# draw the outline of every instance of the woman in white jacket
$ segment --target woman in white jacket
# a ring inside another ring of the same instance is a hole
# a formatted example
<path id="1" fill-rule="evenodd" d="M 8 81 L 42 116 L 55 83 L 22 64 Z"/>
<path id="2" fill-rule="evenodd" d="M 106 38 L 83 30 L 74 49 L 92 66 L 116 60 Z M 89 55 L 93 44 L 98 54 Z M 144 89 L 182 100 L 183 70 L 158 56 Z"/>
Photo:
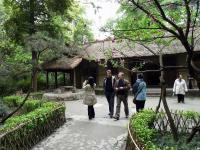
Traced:
<path id="1" fill-rule="evenodd" d="M 175 80 L 173 88 L 173 93 L 175 93 L 177 95 L 178 103 L 182 102 L 183 104 L 184 102 L 185 91 L 186 93 L 188 90 L 187 85 L 184 79 L 182 79 L 182 75 L 179 75 L 178 79 Z"/>
<path id="2" fill-rule="evenodd" d="M 89 77 L 88 80 L 86 80 L 83 84 L 83 89 L 85 90 L 85 94 L 83 102 L 83 104 L 88 105 L 88 115 L 90 121 L 92 119 L 95 118 L 95 113 L 93 105 L 95 105 L 97 103 L 97 99 L 95 93 L 95 89 L 96 85 L 94 81 L 94 78 L 93 77 Z"/>

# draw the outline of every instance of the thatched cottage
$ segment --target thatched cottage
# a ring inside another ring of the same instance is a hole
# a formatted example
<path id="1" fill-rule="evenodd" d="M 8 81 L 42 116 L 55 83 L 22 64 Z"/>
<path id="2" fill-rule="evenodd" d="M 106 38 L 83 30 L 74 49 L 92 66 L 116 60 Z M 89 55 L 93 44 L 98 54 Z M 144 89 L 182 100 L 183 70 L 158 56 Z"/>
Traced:
<path id="1" fill-rule="evenodd" d="M 64 85 L 72 85 L 80 89 L 84 80 L 89 76 L 93 76 L 95 79 L 98 87 L 102 87 L 103 79 L 105 76 L 106 69 L 111 69 L 116 76 L 119 71 L 123 71 L 125 74 L 127 79 L 133 84 L 136 78 L 136 74 L 131 72 L 131 71 L 135 66 L 141 70 L 159 70 L 159 54 L 162 53 L 165 66 L 183 66 L 177 69 L 173 69 L 166 71 L 166 80 L 168 87 L 172 87 L 174 81 L 179 73 L 183 74 L 183 77 L 189 82 L 188 76 L 189 78 L 188 70 L 184 66 L 186 66 L 186 54 L 185 50 L 180 43 L 176 41 L 169 47 L 161 47 L 154 45 L 150 45 L 146 48 L 142 45 L 138 44 L 134 44 L 126 40 L 120 40 L 116 41 L 111 39 L 106 40 L 98 41 L 91 43 L 85 44 L 83 50 L 76 56 L 72 58 L 63 57 L 57 60 L 53 60 L 49 62 L 44 65 L 44 69 L 47 73 L 47 84 L 48 82 L 48 72 L 55 72 L 55 83 L 57 87 L 57 72 L 62 72 L 64 76 Z M 160 72 L 151 72 L 147 71 L 149 72 L 144 73 L 145 80 L 149 87 L 159 87 L 159 80 Z M 196 63 L 200 66 L 200 43 L 196 47 L 197 54 L 195 59 Z M 68 82 L 65 81 L 65 74 L 68 74 L 69 78 Z M 190 80 L 193 84 L 193 86 L 196 86 L 195 80 Z"/>

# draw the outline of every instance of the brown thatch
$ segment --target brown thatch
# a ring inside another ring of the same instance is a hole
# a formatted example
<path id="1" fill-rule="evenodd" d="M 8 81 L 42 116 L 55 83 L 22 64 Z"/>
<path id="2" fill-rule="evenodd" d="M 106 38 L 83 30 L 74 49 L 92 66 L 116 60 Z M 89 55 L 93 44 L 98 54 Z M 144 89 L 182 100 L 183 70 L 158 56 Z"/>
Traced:
<path id="1" fill-rule="evenodd" d="M 48 70 L 59 71 L 71 70 L 75 68 L 82 62 L 82 58 L 77 56 L 72 58 L 64 57 L 63 57 L 59 59 L 53 60 L 43 64 L 42 67 L 44 70 Z"/>
<path id="2" fill-rule="evenodd" d="M 114 41 L 110 39 L 108 40 L 96 41 L 96 42 L 85 45 L 85 50 L 81 52 L 82 56 L 87 59 L 87 58 L 100 59 L 112 58 L 137 57 L 153 56 L 154 54 L 159 55 L 160 51 L 161 48 L 154 44 L 151 44 L 147 46 L 153 51 L 153 53 L 148 50 L 143 46 L 139 44 L 136 43 L 136 44 L 130 41 L 126 40 L 118 40 Z M 162 54 L 166 55 L 167 54 L 175 54 L 186 53 L 186 51 L 180 42 L 176 40 L 174 40 L 171 45 L 166 47 L 163 49 Z M 200 51 L 200 42 L 198 42 L 195 48 L 195 51 Z"/>

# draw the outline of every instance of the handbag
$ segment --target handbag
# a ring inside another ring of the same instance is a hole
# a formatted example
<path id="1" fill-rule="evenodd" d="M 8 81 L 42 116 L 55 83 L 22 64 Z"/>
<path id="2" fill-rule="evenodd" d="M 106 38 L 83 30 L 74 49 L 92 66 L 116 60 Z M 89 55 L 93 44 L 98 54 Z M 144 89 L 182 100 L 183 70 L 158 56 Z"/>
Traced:
<path id="1" fill-rule="evenodd" d="M 134 96 L 133 101 L 134 104 L 136 104 L 136 97 L 138 96 Z"/>

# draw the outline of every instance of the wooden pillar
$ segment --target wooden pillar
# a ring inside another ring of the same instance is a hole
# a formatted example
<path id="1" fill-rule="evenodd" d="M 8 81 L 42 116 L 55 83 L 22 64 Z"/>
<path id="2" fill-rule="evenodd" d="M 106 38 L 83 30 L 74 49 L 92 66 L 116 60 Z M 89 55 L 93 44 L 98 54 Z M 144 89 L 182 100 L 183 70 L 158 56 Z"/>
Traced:
<path id="1" fill-rule="evenodd" d="M 64 71 L 63 76 L 63 83 L 65 87 L 66 84 L 66 75 Z"/>
<path id="2" fill-rule="evenodd" d="M 75 94 L 76 90 L 76 69 L 74 67 L 73 74 L 73 91 Z"/>
<path id="3" fill-rule="evenodd" d="M 55 73 L 55 88 L 59 87 L 58 86 L 57 73 L 56 71 Z"/>
<path id="4" fill-rule="evenodd" d="M 73 70 L 71 70 L 70 73 L 70 85 L 73 86 Z"/>
<path id="5" fill-rule="evenodd" d="M 46 75 L 46 88 L 49 89 L 49 72 L 47 70 Z"/>
<path id="6" fill-rule="evenodd" d="M 96 78 L 95 76 L 96 80 L 96 84 L 98 88 L 99 84 L 99 65 L 97 63 L 96 70 Z"/>

